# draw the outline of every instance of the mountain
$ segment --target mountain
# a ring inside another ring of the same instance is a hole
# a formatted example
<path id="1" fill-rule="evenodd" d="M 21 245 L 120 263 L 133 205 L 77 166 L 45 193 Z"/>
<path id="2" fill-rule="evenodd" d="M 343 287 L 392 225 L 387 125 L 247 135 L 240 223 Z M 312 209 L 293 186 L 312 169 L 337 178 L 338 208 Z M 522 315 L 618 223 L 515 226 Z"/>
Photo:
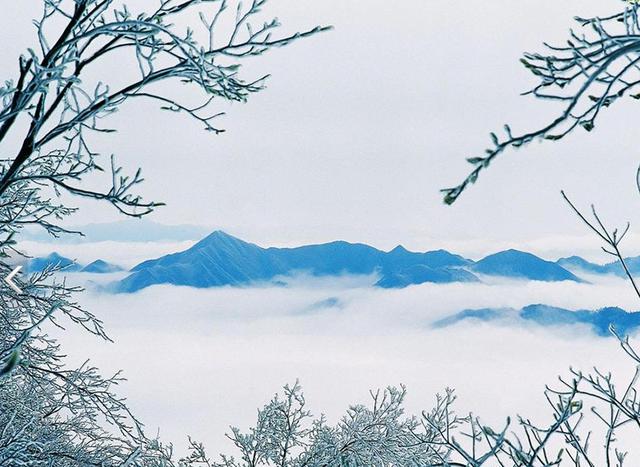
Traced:
<path id="1" fill-rule="evenodd" d="M 309 272 L 319 276 L 347 274 L 371 274 L 380 266 L 386 253 L 364 244 L 336 241 L 324 244 L 303 246 L 294 248 L 269 248 L 265 250 L 267 255 L 271 258 L 279 274 L 284 274 L 292 272 Z"/>
<path id="2" fill-rule="evenodd" d="M 630 272 L 633 276 L 640 274 L 640 255 L 635 257 L 628 257 L 624 258 L 625 263 Z M 615 261 L 604 266 L 607 268 L 608 273 L 617 275 L 621 277 L 626 275 L 622 266 L 618 261 Z"/>
<path id="3" fill-rule="evenodd" d="M 556 263 L 564 268 L 576 273 L 605 274 L 612 274 L 622 277 L 626 275 L 619 261 L 614 261 L 603 265 L 590 262 L 578 256 L 572 256 L 565 258 L 560 258 Z M 624 258 L 626 264 L 632 275 L 636 275 L 640 274 L 640 256 L 628 257 Z"/>
<path id="4" fill-rule="evenodd" d="M 97 260 L 85 266 L 81 270 L 81 272 L 92 273 L 98 273 L 102 274 L 123 271 L 122 267 L 106 262 L 102 260 Z"/>
<path id="5" fill-rule="evenodd" d="M 470 270 L 477 273 L 495 276 L 503 276 L 507 277 L 543 281 L 562 281 L 566 280 L 578 282 L 584 282 L 575 275 L 558 264 L 544 260 L 532 254 L 512 249 L 490 255 L 470 266 Z"/>
<path id="6" fill-rule="evenodd" d="M 635 257 L 629 257 L 625 258 L 625 262 L 631 274 L 640 274 L 640 255 Z M 622 267 L 619 262 L 615 262 L 607 265 L 612 268 L 620 275 L 624 274 Z"/>
<path id="7" fill-rule="evenodd" d="M 458 267 L 473 263 L 462 257 L 442 250 L 424 253 L 411 252 L 400 246 L 386 253 L 368 245 L 341 241 L 317 245 L 310 245 L 293 248 L 264 248 L 241 240 L 221 231 L 216 231 L 187 250 L 144 262 L 134 267 L 130 276 L 114 285 L 114 290 L 120 292 L 133 292 L 155 284 L 186 285 L 196 287 L 209 287 L 227 285 L 245 285 L 257 282 L 270 281 L 279 276 L 302 272 L 323 276 L 346 274 L 367 275 L 377 273 L 381 275 L 381 280 L 377 285 L 384 287 L 399 287 L 426 282 L 452 282 L 478 280 L 473 274 Z"/>
<path id="8" fill-rule="evenodd" d="M 227 285 L 242 285 L 252 282 L 269 280 L 287 271 L 268 251 L 254 244 L 245 242 L 223 232 L 217 230 L 186 251 L 167 255 L 158 259 L 146 261 L 132 268 L 132 274 L 118 284 L 117 291 L 124 292 L 133 292 L 151 285 L 167 283 L 175 285 L 186 285 L 200 288 Z"/>
<path id="9" fill-rule="evenodd" d="M 384 288 L 401 288 L 428 282 L 435 283 L 466 282 L 478 282 L 479 280 L 475 275 L 463 269 L 447 268 L 433 268 L 426 265 L 414 265 L 400 270 L 396 272 L 392 271 L 386 273 L 375 285 Z"/>
<path id="10" fill-rule="evenodd" d="M 486 322 L 489 321 L 506 320 L 520 312 L 511 308 L 483 308 L 481 309 L 469 309 L 461 311 L 436 321 L 432 325 L 433 328 L 443 328 L 452 326 L 464 321 L 473 319 Z"/>
<path id="11" fill-rule="evenodd" d="M 215 231 L 187 250 L 144 262 L 134 267 L 128 277 L 112 286 L 115 292 L 134 292 L 155 284 L 170 284 L 203 288 L 228 285 L 239 286 L 262 282 L 272 282 L 280 276 L 304 273 L 320 276 L 334 276 L 343 274 L 360 275 L 378 274 L 379 279 L 374 285 L 385 288 L 399 288 L 428 282 L 435 283 L 468 282 L 479 281 L 477 274 L 504 276 L 514 278 L 547 281 L 582 280 L 561 266 L 528 253 L 512 250 L 496 253 L 476 262 L 443 250 L 424 252 L 412 252 L 401 246 L 386 252 L 364 244 L 341 241 L 290 248 L 265 248 L 246 242 L 221 231 Z"/>
<path id="12" fill-rule="evenodd" d="M 458 267 L 467 266 L 474 263 L 473 261 L 456 254 L 451 253 L 445 250 L 439 249 L 441 250 L 430 251 L 422 254 L 422 255 L 426 262 L 433 267 Z"/>
<path id="13" fill-rule="evenodd" d="M 611 263 L 607 265 L 602 265 L 590 262 L 578 256 L 570 256 L 572 257 L 560 258 L 556 263 L 558 265 L 573 272 L 583 272 L 595 274 L 605 274 L 614 273 Z"/>
<path id="14" fill-rule="evenodd" d="M 38 258 L 34 258 L 27 262 L 24 272 L 33 273 L 41 272 L 50 267 L 57 267 L 61 269 L 65 272 L 76 272 L 81 270 L 82 266 L 70 259 L 62 256 L 55 252 L 45 257 Z"/>
<path id="15" fill-rule="evenodd" d="M 531 305 L 522 309 L 520 315 L 523 319 L 534 321 L 540 324 L 551 325 L 581 323 L 587 324 L 591 326 L 595 333 L 601 336 L 607 336 L 611 335 L 609 330 L 610 326 L 614 326 L 621 335 L 626 335 L 628 332 L 640 327 L 640 313 L 630 313 L 618 307 L 608 307 L 593 311 L 584 310 L 572 311 L 564 309 L 542 305 Z"/>
<path id="16" fill-rule="evenodd" d="M 25 272 L 30 273 L 35 273 L 44 271 L 48 267 L 56 267 L 61 269 L 64 273 L 73 272 L 98 273 L 110 273 L 124 270 L 120 266 L 114 265 L 102 260 L 97 260 L 85 266 L 81 265 L 76 261 L 60 255 L 55 252 L 45 257 L 36 258 L 29 260 L 25 266 Z"/>
<path id="17" fill-rule="evenodd" d="M 527 306 L 519 310 L 509 308 L 465 310 L 433 323 L 433 327 L 439 328 L 451 326 L 463 321 L 473 319 L 481 321 L 523 322 L 528 321 L 544 326 L 556 326 L 581 324 L 588 325 L 595 334 L 604 337 L 611 336 L 609 329 L 612 325 L 620 335 L 626 335 L 640 327 L 640 312 L 628 312 L 620 308 L 614 307 L 603 308 L 595 311 L 585 310 L 574 311 L 545 305 L 537 304 Z"/>

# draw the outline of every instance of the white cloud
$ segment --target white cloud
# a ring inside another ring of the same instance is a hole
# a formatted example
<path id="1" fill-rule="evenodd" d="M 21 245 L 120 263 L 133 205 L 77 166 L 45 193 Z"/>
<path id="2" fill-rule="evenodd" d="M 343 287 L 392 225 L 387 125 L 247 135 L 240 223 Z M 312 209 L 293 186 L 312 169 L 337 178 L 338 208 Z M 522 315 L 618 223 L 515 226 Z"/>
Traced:
<path id="1" fill-rule="evenodd" d="M 130 380 L 122 389 L 152 431 L 159 427 L 163 436 L 180 444 L 187 433 L 210 444 L 213 453 L 229 449 L 222 436 L 230 423 L 247 427 L 255 418 L 255 410 L 283 385 L 300 377 L 313 413 L 324 412 L 334 421 L 350 403 L 366 400 L 370 388 L 406 383 L 410 391 L 408 406 L 413 412 L 431 405 L 434 393 L 448 386 L 458 389 L 460 412 L 472 410 L 491 423 L 499 423 L 507 415 L 520 412 L 536 416 L 544 412 L 543 387 L 571 365 L 588 369 L 595 365 L 626 375 L 634 367 L 625 360 L 614 339 L 597 338 L 582 328 L 503 327 L 471 322 L 443 330 L 430 330 L 429 322 L 464 308 L 490 306 L 521 306 L 533 303 L 543 303 L 571 308 L 592 308 L 615 304 L 633 310 L 638 304 L 624 280 L 609 278 L 596 285 L 565 283 L 505 282 L 492 285 L 471 284 L 423 285 L 400 290 L 382 290 L 365 287 L 345 288 L 337 284 L 300 281 L 294 288 L 269 287 L 201 289 L 155 286 L 133 295 L 86 294 L 81 301 L 103 318 L 116 344 L 103 344 L 72 330 L 65 337 L 65 349 L 74 358 L 85 358 L 89 352 L 104 370 L 124 369 Z"/>

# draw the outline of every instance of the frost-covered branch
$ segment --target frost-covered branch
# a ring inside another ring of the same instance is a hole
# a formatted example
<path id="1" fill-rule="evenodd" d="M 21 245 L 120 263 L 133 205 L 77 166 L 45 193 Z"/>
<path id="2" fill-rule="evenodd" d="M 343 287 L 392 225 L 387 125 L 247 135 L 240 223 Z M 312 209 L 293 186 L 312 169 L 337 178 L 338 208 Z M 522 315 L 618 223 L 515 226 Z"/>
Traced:
<path id="1" fill-rule="evenodd" d="M 278 34 L 278 21 L 261 19 L 267 0 L 255 0 L 248 4 L 223 0 L 158 0 L 131 3 L 132 8 L 117 0 L 41 0 L 42 13 L 35 21 L 35 44 L 18 57 L 16 75 L 0 84 L 0 277 L 6 277 L 25 252 L 18 250 L 16 240 L 25 226 L 39 226 L 55 237 L 70 232 L 61 221 L 75 211 L 64 194 L 108 202 L 124 215 L 141 217 L 162 204 L 144 200 L 137 191 L 143 179 L 140 169 L 127 173 L 112 154 L 104 158 L 92 145 L 95 135 L 114 133 L 108 125 L 109 117 L 132 98 L 143 97 L 157 101 L 164 110 L 186 113 L 213 133 L 222 131 L 213 122 L 225 102 L 247 100 L 250 95 L 263 89 L 266 74 L 245 78 L 240 67 L 245 59 L 325 30 L 319 27 L 292 34 Z M 58 342 L 46 333 L 48 328 L 77 325 L 101 339 L 109 339 L 99 318 L 81 307 L 74 297 L 81 289 L 64 282 L 60 268 L 54 265 L 38 273 L 16 278 L 21 294 L 0 280 L 0 466 L 61 467 L 91 466 L 102 467 L 165 467 L 197 465 L 197 461 L 176 461 L 171 447 L 147 436 L 140 422 L 115 390 L 122 376 L 104 377 L 88 362 L 74 369 L 67 366 Z M 173 93 L 159 84 L 171 81 L 194 88 L 200 100 L 194 103 L 184 99 L 185 92 Z M 105 171 L 109 180 L 105 186 L 96 186 L 91 174 Z M 136 163 L 132 154 L 121 154 L 118 159 Z M 0 21 L 15 21 L 9 14 Z M 106 72 L 114 63 L 120 68 Z"/>
<path id="2" fill-rule="evenodd" d="M 518 416 L 515 424 L 509 418 L 502 429 L 496 431 L 472 414 L 463 417 L 456 414 L 454 408 L 456 398 L 450 389 L 437 397 L 435 407 L 416 416 L 406 414 L 403 406 L 406 395 L 405 387 L 390 387 L 383 391 L 372 392 L 369 405 L 352 405 L 336 425 L 329 425 L 324 416 L 314 417 L 307 408 L 300 385 L 285 386 L 283 396 L 277 395 L 258 413 L 257 423 L 245 433 L 234 427 L 228 437 L 236 448 L 237 456 L 221 455 L 220 461 L 212 461 L 201 444 L 192 441 L 190 459 L 206 467 L 247 467 L 270 466 L 293 467 L 385 466 L 478 467 L 482 466 L 537 467 L 564 466 L 623 467 L 627 453 L 615 441 L 625 434 L 637 437 L 640 433 L 640 402 L 637 391 L 640 372 L 637 368 L 630 380 L 619 385 L 610 374 L 596 369 L 587 373 L 571 368 L 568 376 L 559 378 L 557 387 L 547 387 L 544 395 L 550 409 L 549 414 L 536 417 L 552 421 L 535 423 L 532 419 Z M 640 358 L 627 339 L 616 334 L 624 352 L 636 366 L 640 365 Z"/>
<path id="3" fill-rule="evenodd" d="M 596 121 L 604 110 L 626 95 L 639 100 L 638 88 L 640 84 L 640 22 L 638 14 L 640 7 L 637 2 L 625 2 L 625 9 L 619 13 L 607 17 L 575 18 L 581 30 L 570 32 L 570 37 L 564 45 L 557 46 L 545 44 L 546 50 L 541 53 L 525 53 L 521 62 L 540 82 L 526 94 L 542 100 L 561 102 L 563 109 L 557 117 L 534 131 L 516 132 L 507 124 L 500 133 L 491 133 L 491 146 L 481 155 L 471 157 L 466 160 L 474 167 L 467 177 L 457 186 L 443 189 L 445 203 L 452 204 L 479 176 L 497 157 L 510 148 L 519 148 L 536 140 L 559 140 L 579 128 L 590 131 L 595 127 Z"/>

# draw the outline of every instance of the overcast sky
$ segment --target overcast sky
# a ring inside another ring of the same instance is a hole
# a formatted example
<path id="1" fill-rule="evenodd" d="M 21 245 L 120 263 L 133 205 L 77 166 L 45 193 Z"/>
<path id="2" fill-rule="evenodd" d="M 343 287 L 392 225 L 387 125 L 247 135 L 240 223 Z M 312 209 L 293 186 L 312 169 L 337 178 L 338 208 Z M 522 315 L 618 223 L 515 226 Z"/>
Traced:
<path id="1" fill-rule="evenodd" d="M 509 122 L 516 131 L 538 126 L 558 111 L 555 107 L 517 95 L 533 82 L 517 61 L 522 51 L 537 49 L 543 40 L 563 40 L 575 14 L 605 13 L 620 6 L 618 1 L 586 0 L 503 0 L 454 2 L 441 0 L 373 1 L 316 0 L 272 0 L 266 10 L 281 19 L 287 30 L 329 24 L 336 30 L 289 46 L 247 64 L 246 78 L 272 73 L 267 89 L 244 105 L 233 105 L 219 123 L 229 131 L 219 137 L 203 131 L 198 123 L 183 117 L 160 112 L 155 104 L 131 103 L 111 121 L 120 133 L 110 136 L 101 151 L 114 153 L 129 167 L 142 166 L 146 176 L 145 195 L 168 203 L 152 219 L 165 223 L 203 224 L 220 228 L 257 242 L 282 244 L 339 239 L 369 242 L 385 248 L 400 243 L 425 250 L 452 239 L 468 241 L 535 241 L 584 234 L 584 230 L 562 202 L 558 191 L 564 187 L 581 206 L 595 201 L 613 224 L 635 219 L 640 197 L 635 196 L 637 102 L 624 103 L 605 113 L 593 134 L 580 132 L 559 144 L 535 144 L 519 153 L 507 152 L 453 208 L 443 207 L 438 189 L 458 183 L 469 168 L 463 158 L 482 153 L 488 142 L 488 133 Z M 34 34 L 27 15 L 16 10 L 15 30 L 2 32 L 12 45 L 0 49 L 0 63 L 7 79 L 15 69 L 15 55 Z M 93 206 L 74 218 L 74 224 L 116 220 L 113 210 Z M 103 72 L 111 76 L 122 71 L 112 65 Z"/>

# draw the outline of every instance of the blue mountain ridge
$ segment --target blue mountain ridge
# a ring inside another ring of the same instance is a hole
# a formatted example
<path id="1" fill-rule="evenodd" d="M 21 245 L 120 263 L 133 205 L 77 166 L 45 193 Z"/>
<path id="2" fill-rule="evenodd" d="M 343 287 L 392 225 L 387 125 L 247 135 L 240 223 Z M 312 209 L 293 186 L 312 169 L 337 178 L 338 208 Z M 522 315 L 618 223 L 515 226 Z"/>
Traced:
<path id="1" fill-rule="evenodd" d="M 94 273 L 104 274 L 122 271 L 125 270 L 121 267 L 107 262 L 99 259 L 85 266 L 81 270 L 81 272 Z"/>
<path id="2" fill-rule="evenodd" d="M 572 273 L 558 264 L 553 262 L 543 260 L 532 254 L 512 249 L 489 255 L 471 266 L 470 270 L 474 272 L 484 274 L 543 281 L 561 281 L 566 280 L 578 282 L 582 282 L 582 280 Z"/>
<path id="3" fill-rule="evenodd" d="M 511 250 L 493 255 L 476 262 L 443 250 L 432 251 L 424 253 L 410 251 L 401 246 L 385 252 L 364 244 L 339 241 L 324 244 L 303 246 L 292 248 L 265 248 L 241 240 L 221 231 L 215 231 L 189 249 L 141 263 L 133 268 L 130 275 L 112 286 L 113 291 L 126 293 L 135 292 L 152 285 L 161 284 L 181 285 L 202 288 L 227 285 L 240 286 L 258 282 L 271 281 L 275 278 L 301 272 L 310 273 L 317 276 L 327 276 L 345 274 L 379 274 L 380 280 L 374 285 L 386 288 L 399 288 L 427 282 L 440 283 L 480 281 L 477 274 L 502 275 L 524 279 L 550 281 L 566 280 L 580 282 L 580 278 L 556 263 L 549 262 L 528 253 Z"/>
<path id="4" fill-rule="evenodd" d="M 612 335 L 609 329 L 612 325 L 620 335 L 626 335 L 640 327 L 640 312 L 629 312 L 617 307 L 608 307 L 593 311 L 589 310 L 578 310 L 574 311 L 562 308 L 539 304 L 527 306 L 519 310 L 511 308 L 491 308 L 464 310 L 435 322 L 431 327 L 438 328 L 448 327 L 469 320 L 477 320 L 485 322 L 514 320 L 524 322 L 533 322 L 542 326 L 555 326 L 579 324 L 588 325 L 595 334 L 602 337 L 607 337 Z"/>
<path id="5" fill-rule="evenodd" d="M 34 258 L 27 262 L 25 266 L 25 272 L 34 273 L 43 271 L 48 268 L 53 267 L 59 268 L 66 272 L 76 272 L 81 270 L 83 267 L 73 260 L 60 255 L 56 252 L 54 252 L 45 257 Z"/>
<path id="6" fill-rule="evenodd" d="M 557 263 L 566 269 L 578 274 L 582 273 L 599 274 L 609 274 L 616 275 L 621 277 L 626 275 L 619 261 L 615 261 L 605 264 L 599 264 L 590 262 L 578 256 L 570 256 L 572 257 L 562 258 L 557 261 Z M 625 262 L 631 274 L 635 275 L 640 274 L 640 257 L 625 257 Z"/>
<path id="7" fill-rule="evenodd" d="M 25 266 L 25 272 L 30 273 L 34 273 L 41 272 L 50 267 L 60 268 L 64 272 L 108 273 L 121 271 L 125 270 L 119 266 L 109 263 L 103 260 L 97 260 L 85 266 L 81 265 L 76 261 L 60 255 L 55 252 L 45 257 L 34 258 L 28 261 Z"/>

